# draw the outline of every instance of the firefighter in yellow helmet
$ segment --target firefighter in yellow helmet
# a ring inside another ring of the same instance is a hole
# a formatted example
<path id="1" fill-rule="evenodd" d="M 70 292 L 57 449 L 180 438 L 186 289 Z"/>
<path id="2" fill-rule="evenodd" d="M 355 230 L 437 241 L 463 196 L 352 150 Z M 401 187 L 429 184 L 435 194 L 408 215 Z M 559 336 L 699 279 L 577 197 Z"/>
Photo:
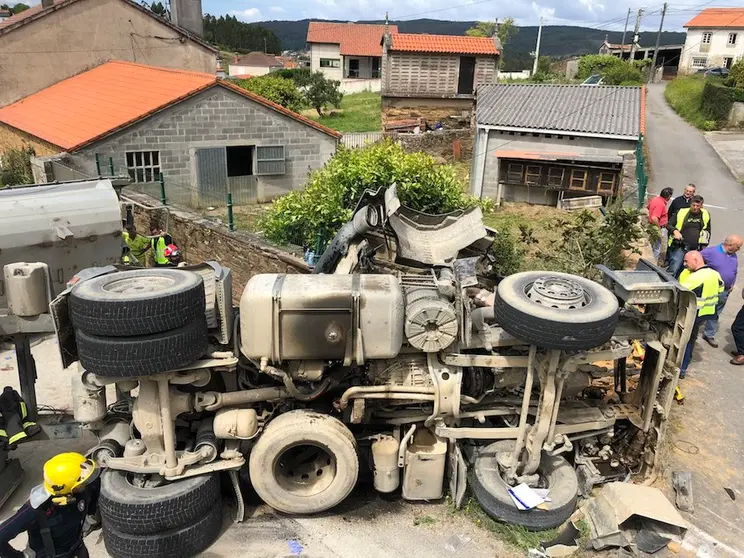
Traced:
<path id="1" fill-rule="evenodd" d="M 94 518 L 97 514 L 97 502 L 100 489 L 100 470 L 94 462 L 77 453 L 62 453 L 46 462 L 43 469 L 43 483 L 32 489 L 29 499 L 14 515 L 0 526 L 0 558 L 17 558 L 32 556 L 36 558 L 88 558 L 88 552 L 82 540 L 91 526 L 99 523 Z M 28 532 L 28 547 L 24 553 L 15 549 L 8 543 L 22 532 Z"/>

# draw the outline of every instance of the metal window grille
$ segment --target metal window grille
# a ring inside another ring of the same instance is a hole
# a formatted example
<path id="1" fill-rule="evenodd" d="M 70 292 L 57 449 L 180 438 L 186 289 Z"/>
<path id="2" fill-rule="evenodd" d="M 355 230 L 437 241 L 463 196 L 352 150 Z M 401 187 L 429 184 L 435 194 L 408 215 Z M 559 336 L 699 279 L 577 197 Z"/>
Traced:
<path id="1" fill-rule="evenodd" d="M 285 150 L 283 146 L 256 146 L 256 175 L 280 175 L 285 174 L 286 170 Z"/>
<path id="2" fill-rule="evenodd" d="M 160 157 L 158 151 L 136 151 L 134 152 L 126 152 L 126 160 L 127 170 L 130 178 L 136 183 L 156 182 L 159 178 L 160 172 Z"/>

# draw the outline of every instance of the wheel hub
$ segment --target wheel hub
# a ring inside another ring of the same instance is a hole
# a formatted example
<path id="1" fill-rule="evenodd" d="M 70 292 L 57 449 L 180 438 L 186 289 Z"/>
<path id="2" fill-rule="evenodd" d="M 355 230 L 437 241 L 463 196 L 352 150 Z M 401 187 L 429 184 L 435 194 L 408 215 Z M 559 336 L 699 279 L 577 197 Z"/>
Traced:
<path id="1" fill-rule="evenodd" d="M 128 277 L 111 281 L 103 286 L 104 291 L 132 295 L 161 292 L 175 285 L 172 278 L 160 276 L 150 276 L 148 277 Z"/>
<path id="2" fill-rule="evenodd" d="M 288 449 L 280 455 L 275 466 L 274 473 L 277 481 L 285 490 L 299 496 L 314 496 L 326 490 L 333 481 L 336 474 L 336 464 L 334 456 L 323 448 L 309 444 L 296 446 Z"/>
<path id="3" fill-rule="evenodd" d="M 529 298 L 534 302 L 549 307 L 559 309 L 572 309 L 581 308 L 587 305 L 588 301 L 588 297 L 586 293 L 579 283 L 567 278 L 552 276 L 546 276 L 538 279 L 533 283 L 527 287 L 525 294 Z"/>

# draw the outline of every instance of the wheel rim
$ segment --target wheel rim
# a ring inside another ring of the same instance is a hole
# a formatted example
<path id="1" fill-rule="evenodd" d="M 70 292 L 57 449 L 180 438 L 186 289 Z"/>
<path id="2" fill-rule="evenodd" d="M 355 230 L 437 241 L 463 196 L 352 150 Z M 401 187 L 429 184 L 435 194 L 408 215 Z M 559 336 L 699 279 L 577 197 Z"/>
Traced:
<path id="1" fill-rule="evenodd" d="M 311 497 L 320 494 L 330 486 L 335 478 L 337 469 L 336 458 L 324 448 L 313 444 L 299 444 L 286 449 L 277 457 L 274 467 L 274 477 L 281 488 L 296 496 Z"/>
<path id="2" fill-rule="evenodd" d="M 583 308 L 591 302 L 590 296 L 578 282 L 567 278 L 554 276 L 545 276 L 537 279 L 534 283 L 530 284 L 525 287 L 525 296 L 536 303 L 548 307 L 567 310 L 572 309 Z"/>
<path id="3" fill-rule="evenodd" d="M 115 279 L 103 285 L 103 290 L 107 292 L 131 295 L 156 293 L 161 292 L 170 288 L 176 283 L 171 277 L 157 276 L 139 277 L 134 277 Z"/>

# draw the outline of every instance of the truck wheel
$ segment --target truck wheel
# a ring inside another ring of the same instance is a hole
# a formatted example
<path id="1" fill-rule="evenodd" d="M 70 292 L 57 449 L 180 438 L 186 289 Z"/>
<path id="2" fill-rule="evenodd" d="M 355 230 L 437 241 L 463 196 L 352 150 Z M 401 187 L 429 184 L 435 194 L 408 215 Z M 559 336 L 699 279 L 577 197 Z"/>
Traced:
<path id="1" fill-rule="evenodd" d="M 131 484 L 131 474 L 123 471 L 108 469 L 102 473 L 99 503 L 102 518 L 108 526 L 123 534 L 147 535 L 190 525 L 204 516 L 221 499 L 219 478 L 217 474 L 212 474 L 192 477 L 150 488 L 139 487 Z"/>
<path id="2" fill-rule="evenodd" d="M 102 518 L 102 529 L 107 552 L 114 558 L 186 558 L 196 556 L 205 550 L 218 538 L 222 525 L 222 501 L 215 501 L 206 514 L 189 525 L 146 535 L 136 535 L 123 533 L 110 525 L 105 518 Z"/>
<path id="3" fill-rule="evenodd" d="M 575 510 L 578 497 L 578 480 L 573 467 L 561 456 L 552 457 L 543 452 L 537 472 L 548 490 L 550 501 L 548 510 L 533 509 L 524 511 L 518 509 L 508 493 L 509 486 L 501 477 L 496 457 L 497 452 L 513 451 L 516 442 L 508 440 L 491 444 L 475 456 L 470 485 L 476 499 L 486 513 L 495 520 L 506 523 L 520 525 L 530 530 L 544 530 L 558 527 L 567 521 Z"/>
<path id="4" fill-rule="evenodd" d="M 206 353 L 208 345 L 206 317 L 202 317 L 184 327 L 163 333 L 136 337 L 103 337 L 89 334 L 79 329 L 76 333 L 79 360 L 82 366 L 92 373 L 103 376 L 126 378 L 151 375 L 172 370 L 190 364 Z"/>
<path id="5" fill-rule="evenodd" d="M 285 413 L 270 422 L 251 451 L 249 462 L 250 479 L 255 490 L 265 503 L 279 511 L 291 514 L 311 514 L 325 511 L 339 504 L 350 494 L 358 479 L 359 465 L 355 439 L 346 426 L 335 418 L 311 411 L 298 410 Z"/>
<path id="6" fill-rule="evenodd" d="M 510 334 L 529 344 L 548 349 L 579 350 L 594 348 L 608 341 L 613 334 L 618 321 L 619 309 L 617 298 L 606 288 L 585 278 L 558 272 L 537 271 L 519 273 L 508 276 L 500 282 L 495 294 L 494 313 L 499 325 Z"/>
<path id="7" fill-rule="evenodd" d="M 135 336 L 152 334 L 172 330 L 186 325 L 205 313 L 205 295 L 202 277 L 195 273 L 165 269 L 142 269 L 109 274 L 93 278 L 76 285 L 70 293 L 70 312 L 73 326 L 88 333 L 105 336 Z"/>

